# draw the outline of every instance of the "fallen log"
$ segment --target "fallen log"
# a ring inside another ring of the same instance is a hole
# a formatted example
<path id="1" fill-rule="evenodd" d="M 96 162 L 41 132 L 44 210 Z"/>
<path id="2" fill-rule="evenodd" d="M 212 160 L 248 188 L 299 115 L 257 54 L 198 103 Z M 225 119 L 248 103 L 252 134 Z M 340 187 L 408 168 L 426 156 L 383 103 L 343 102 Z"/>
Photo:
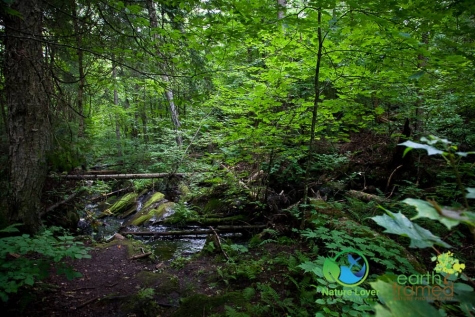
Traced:
<path id="1" fill-rule="evenodd" d="M 242 226 L 219 226 L 214 230 L 184 230 L 178 231 L 156 232 L 130 232 L 130 231 L 120 233 L 124 236 L 128 235 L 143 236 L 151 236 L 158 237 L 162 236 L 189 235 L 199 235 L 214 234 L 217 232 L 223 233 L 232 232 L 237 232 L 245 230 L 254 229 L 262 229 L 266 228 L 266 225 L 244 225 Z"/>
<path id="2" fill-rule="evenodd" d="M 114 174 L 118 174 L 120 173 L 116 170 L 90 170 L 85 172 L 88 174 L 93 175 L 103 175 Z"/>
<path id="3" fill-rule="evenodd" d="M 184 177 L 188 173 L 147 173 L 145 174 L 118 174 L 96 175 L 89 174 L 77 175 L 51 175 L 48 177 L 57 177 L 67 179 L 90 180 L 100 180 L 123 179 L 147 179 L 154 178 L 177 177 Z"/>
<path id="4" fill-rule="evenodd" d="M 374 201 L 378 203 L 388 202 L 387 201 L 387 199 L 381 197 L 376 195 L 370 194 L 363 192 L 354 190 L 350 190 L 346 193 L 350 196 L 359 199 L 369 202 L 370 201 Z"/>

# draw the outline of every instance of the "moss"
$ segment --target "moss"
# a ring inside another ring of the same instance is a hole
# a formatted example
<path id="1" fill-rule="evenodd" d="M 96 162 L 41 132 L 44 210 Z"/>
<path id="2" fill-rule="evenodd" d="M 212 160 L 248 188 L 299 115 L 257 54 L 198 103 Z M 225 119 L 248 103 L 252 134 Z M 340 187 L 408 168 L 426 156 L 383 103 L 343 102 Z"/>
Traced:
<path id="1" fill-rule="evenodd" d="M 146 201 L 142 209 L 146 209 L 145 210 L 151 206 L 152 204 L 164 199 L 165 195 L 163 193 L 157 192 L 156 192 Z"/>
<path id="2" fill-rule="evenodd" d="M 136 254 L 138 250 L 139 250 L 145 246 L 143 243 L 137 240 L 128 240 L 130 239 L 119 240 L 115 239 L 107 243 L 96 245 L 96 248 L 102 249 L 106 249 L 111 247 L 115 247 L 119 246 L 128 248 L 127 249 L 127 253 L 128 257 L 130 257 Z"/>
<path id="3" fill-rule="evenodd" d="M 132 225 L 139 226 L 153 217 L 161 217 L 166 212 L 168 207 L 169 208 L 171 207 L 175 204 L 172 202 L 164 202 L 157 207 L 159 208 L 153 209 L 148 209 L 144 208 L 138 213 L 131 218 L 125 225 Z"/>
<path id="4" fill-rule="evenodd" d="M 178 187 L 180 192 L 182 196 L 186 196 L 190 194 L 191 194 L 191 192 L 189 188 L 189 187 L 182 183 L 180 183 Z"/>
<path id="5" fill-rule="evenodd" d="M 149 221 L 152 217 L 152 215 L 148 214 L 144 215 L 143 215 L 137 218 L 134 218 L 131 222 L 131 224 L 135 226 L 139 226 L 143 224 L 145 222 Z"/>
<path id="6" fill-rule="evenodd" d="M 132 207 L 136 202 L 136 201 L 138 194 L 133 192 L 125 195 L 118 201 L 112 206 L 108 209 L 109 212 L 113 214 L 117 214 L 122 212 Z M 107 211 L 103 212 L 106 213 L 106 212 Z"/>
<path id="7" fill-rule="evenodd" d="M 150 212 L 152 215 L 152 212 L 154 216 L 158 218 L 159 217 L 163 216 L 166 212 L 168 208 L 170 208 L 174 206 L 174 203 L 172 202 L 167 202 L 162 204 L 161 205 L 157 207 L 159 208 L 153 210 Z"/>
<path id="8" fill-rule="evenodd" d="M 136 275 L 137 279 L 141 282 L 141 287 L 150 287 L 154 288 L 157 294 L 168 295 L 171 293 L 180 291 L 180 287 L 179 278 L 175 275 L 166 272 L 160 273 L 155 273 L 147 271 L 141 271 Z"/>
<path id="9" fill-rule="evenodd" d="M 202 294 L 196 294 L 186 298 L 182 299 L 182 303 L 180 304 L 180 308 L 171 316 L 178 317 L 195 317 L 202 317 L 205 311 L 206 315 L 210 315 L 214 313 L 222 312 L 225 305 L 230 305 L 235 306 L 244 305 L 246 301 L 245 300 L 241 293 L 235 292 L 231 292 L 222 295 L 210 297 L 206 295 Z"/>

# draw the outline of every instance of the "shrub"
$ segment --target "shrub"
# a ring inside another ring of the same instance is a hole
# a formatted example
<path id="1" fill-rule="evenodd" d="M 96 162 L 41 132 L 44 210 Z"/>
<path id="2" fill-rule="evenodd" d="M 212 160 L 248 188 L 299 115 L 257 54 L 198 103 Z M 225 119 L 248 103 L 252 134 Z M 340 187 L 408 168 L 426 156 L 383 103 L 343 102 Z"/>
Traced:
<path id="1" fill-rule="evenodd" d="M 16 293 L 20 288 L 28 286 L 33 286 L 36 281 L 46 278 L 49 274 L 51 262 L 57 263 L 56 268 L 58 274 L 64 274 L 68 279 L 72 279 L 76 277 L 81 277 L 80 273 L 76 272 L 70 267 L 60 262 L 63 258 L 68 257 L 78 259 L 91 257 L 87 253 L 88 249 L 80 242 L 74 241 L 74 237 L 67 234 L 59 228 L 55 227 L 50 227 L 34 237 L 27 234 L 11 236 L 0 238 L 0 297 L 5 303 L 9 298 L 9 294 Z M 16 227 L 20 224 L 12 225 L 0 230 L 1 234 L 18 234 L 19 230 Z"/>

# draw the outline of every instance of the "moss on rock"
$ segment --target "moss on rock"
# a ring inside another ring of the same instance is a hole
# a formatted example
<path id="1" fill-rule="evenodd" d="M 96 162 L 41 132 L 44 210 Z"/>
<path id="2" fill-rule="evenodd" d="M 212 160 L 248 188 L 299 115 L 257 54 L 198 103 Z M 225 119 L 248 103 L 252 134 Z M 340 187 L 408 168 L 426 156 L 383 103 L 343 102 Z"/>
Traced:
<path id="1" fill-rule="evenodd" d="M 125 195 L 113 205 L 103 213 L 105 214 L 109 213 L 108 212 L 112 214 L 118 214 L 132 207 L 136 204 L 136 200 L 138 196 L 138 194 L 134 192 Z"/>

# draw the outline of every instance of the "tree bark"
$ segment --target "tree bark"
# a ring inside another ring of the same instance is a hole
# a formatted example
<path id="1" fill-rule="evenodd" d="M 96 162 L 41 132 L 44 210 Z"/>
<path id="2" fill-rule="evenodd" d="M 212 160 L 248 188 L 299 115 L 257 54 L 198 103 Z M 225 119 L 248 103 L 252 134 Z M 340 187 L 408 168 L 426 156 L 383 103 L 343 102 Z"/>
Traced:
<path id="1" fill-rule="evenodd" d="M 173 92 L 171 88 L 171 82 L 168 76 L 164 74 L 161 77 L 166 86 L 165 90 L 165 94 L 169 105 L 172 121 L 175 129 L 176 135 L 176 141 L 178 146 L 182 146 L 182 139 L 180 130 L 181 126 L 179 118 L 178 110 L 175 105 Z M 150 27 L 155 30 L 158 26 L 158 20 L 154 4 L 152 0 L 147 0 L 146 2 L 149 15 Z M 158 33 L 154 33 L 153 37 L 157 41 L 160 39 Z M 157 47 L 157 55 L 160 55 L 160 52 Z M 167 67 L 162 67 L 163 72 Z"/>
<path id="2" fill-rule="evenodd" d="M 35 233 L 40 229 L 41 193 L 47 173 L 46 152 L 50 143 L 49 101 L 47 92 L 48 80 L 45 75 L 44 55 L 41 41 L 42 35 L 43 1 L 34 0 L 17 0 L 10 7 L 19 12 L 21 16 L 14 16 L 6 14 L 3 18 L 5 29 L 5 62 L 4 66 L 5 84 L 5 96 L 8 109 L 9 141 L 9 174 L 10 188 L 8 200 L 8 216 L 10 223 L 24 223 L 24 232 Z"/>
<path id="3" fill-rule="evenodd" d="M 121 136 L 120 127 L 119 116 L 116 112 L 115 116 L 115 131 L 117 143 L 117 153 L 118 157 L 122 157 L 123 155 L 121 141 Z M 116 82 L 115 82 L 117 74 L 116 66 L 114 63 L 112 66 L 112 77 L 114 82 L 113 99 L 114 106 L 119 106 L 118 92 L 116 86 Z"/>
<path id="4" fill-rule="evenodd" d="M 318 114 L 318 110 L 320 101 L 320 84 L 319 80 L 323 46 L 324 38 L 322 35 L 321 21 L 322 19 L 322 10 L 320 7 L 318 10 L 318 26 L 317 30 L 318 46 L 317 57 L 315 69 L 314 86 L 315 93 L 313 109 L 312 114 L 312 119 L 310 135 L 309 147 L 307 157 L 305 177 L 304 196 L 304 204 L 307 204 L 310 174 L 310 170 L 314 149 L 315 133 Z M 301 229 L 304 229 L 305 225 L 306 218 L 308 217 L 308 211 L 306 206 L 303 214 L 301 225 Z"/>
<path id="5" fill-rule="evenodd" d="M 76 39 L 76 43 L 77 47 L 76 53 L 78 57 L 78 62 L 79 82 L 77 98 L 77 111 L 79 115 L 79 120 L 78 137 L 84 137 L 84 101 L 84 97 L 85 77 L 84 68 L 83 64 L 84 58 L 82 47 L 82 31 L 79 24 L 79 19 L 77 15 L 77 7 L 76 0 L 72 0 L 72 13 L 74 30 Z"/>

